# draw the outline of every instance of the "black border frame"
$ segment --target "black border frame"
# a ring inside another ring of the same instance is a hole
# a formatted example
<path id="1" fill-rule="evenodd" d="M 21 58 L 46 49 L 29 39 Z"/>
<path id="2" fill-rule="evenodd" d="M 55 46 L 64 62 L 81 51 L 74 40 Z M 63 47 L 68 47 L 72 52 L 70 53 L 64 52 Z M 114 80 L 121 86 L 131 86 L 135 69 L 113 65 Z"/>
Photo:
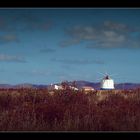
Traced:
<path id="1" fill-rule="evenodd" d="M 45 7 L 43 8 L 47 7 L 51 8 L 52 7 L 56 7 L 60 8 L 64 7 L 67 8 L 78 7 L 76 8 L 81 7 L 131 7 L 129 8 L 134 7 L 140 7 L 140 1 L 138 0 L 5 0 L 0 2 L 0 8 L 7 8 L 12 7 L 10 8 L 23 7 L 39 7 L 37 8 Z"/>
<path id="2" fill-rule="evenodd" d="M 68 0 L 46 0 L 48 1 L 42 0 L 5 0 L 0 2 L 0 8 L 88 8 L 86 7 L 93 8 L 103 8 L 101 7 L 108 8 L 140 8 L 140 1 L 136 0 L 115 0 L 117 1 L 110 0 L 104 1 L 106 0 L 98 0 L 94 1 L 90 0 Z M 92 139 L 109 139 L 120 138 L 118 139 L 130 138 L 135 139 L 134 136 L 135 133 L 135 136 L 139 137 L 140 132 L 118 132 L 120 133 L 116 132 L 45 132 L 47 133 L 41 132 L 24 132 L 20 131 L 22 132 L 0 132 L 4 138 L 17 139 L 15 138 L 19 139 L 23 138 L 24 140 L 27 139 L 45 139 L 49 138 L 54 139 L 52 138 L 61 139 L 82 139 L 80 138 L 88 140 L 89 138 Z"/>

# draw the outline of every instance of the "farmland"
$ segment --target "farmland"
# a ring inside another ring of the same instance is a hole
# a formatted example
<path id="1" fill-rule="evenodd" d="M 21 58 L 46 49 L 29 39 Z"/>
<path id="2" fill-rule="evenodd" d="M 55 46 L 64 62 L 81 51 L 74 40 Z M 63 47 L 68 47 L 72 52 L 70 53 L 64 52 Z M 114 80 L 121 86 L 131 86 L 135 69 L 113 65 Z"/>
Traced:
<path id="1" fill-rule="evenodd" d="M 46 89 L 21 88 L 20 88 L 18 89 L 0 89 L 0 131 L 140 131 L 140 89 L 130 90 L 123 90 L 101 91 L 93 91 L 86 94 L 81 91 L 75 91 L 68 89 L 64 90 L 60 90 L 51 92 Z"/>

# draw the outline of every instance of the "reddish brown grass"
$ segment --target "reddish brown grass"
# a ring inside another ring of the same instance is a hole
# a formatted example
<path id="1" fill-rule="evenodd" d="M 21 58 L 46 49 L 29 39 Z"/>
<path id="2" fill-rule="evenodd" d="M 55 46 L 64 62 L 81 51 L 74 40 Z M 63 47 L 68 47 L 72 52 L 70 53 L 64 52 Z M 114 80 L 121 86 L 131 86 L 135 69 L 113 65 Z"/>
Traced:
<path id="1" fill-rule="evenodd" d="M 0 131 L 140 131 L 140 88 L 132 91 L 121 90 L 115 91 L 93 91 L 88 94 L 84 94 L 84 92 L 74 91 L 68 89 L 61 91 L 54 91 L 54 95 L 48 93 L 50 92 L 46 89 L 4 89 L 0 89 Z"/>

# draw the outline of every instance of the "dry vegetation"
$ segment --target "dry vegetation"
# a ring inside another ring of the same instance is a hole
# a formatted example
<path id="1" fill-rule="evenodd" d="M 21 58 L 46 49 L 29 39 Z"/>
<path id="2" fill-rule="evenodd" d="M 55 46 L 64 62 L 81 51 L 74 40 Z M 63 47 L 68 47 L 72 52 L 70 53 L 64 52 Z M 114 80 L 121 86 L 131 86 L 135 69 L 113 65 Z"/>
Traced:
<path id="1" fill-rule="evenodd" d="M 61 91 L 48 92 L 47 89 L 39 89 L 41 90 L 33 89 L 0 89 L 0 131 L 131 131 L 140 131 L 140 88 L 132 91 L 95 91 L 88 94 L 84 94 L 83 92 L 67 90 Z"/>

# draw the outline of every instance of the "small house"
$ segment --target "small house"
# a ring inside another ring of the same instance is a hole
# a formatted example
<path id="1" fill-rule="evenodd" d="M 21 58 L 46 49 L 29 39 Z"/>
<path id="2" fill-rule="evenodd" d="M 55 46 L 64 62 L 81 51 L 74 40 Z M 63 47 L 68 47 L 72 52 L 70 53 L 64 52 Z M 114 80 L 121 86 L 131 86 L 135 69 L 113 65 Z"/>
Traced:
<path id="1" fill-rule="evenodd" d="M 84 93 L 90 92 L 96 90 L 92 87 L 88 86 L 83 86 L 82 89 L 82 91 L 86 92 Z"/>

